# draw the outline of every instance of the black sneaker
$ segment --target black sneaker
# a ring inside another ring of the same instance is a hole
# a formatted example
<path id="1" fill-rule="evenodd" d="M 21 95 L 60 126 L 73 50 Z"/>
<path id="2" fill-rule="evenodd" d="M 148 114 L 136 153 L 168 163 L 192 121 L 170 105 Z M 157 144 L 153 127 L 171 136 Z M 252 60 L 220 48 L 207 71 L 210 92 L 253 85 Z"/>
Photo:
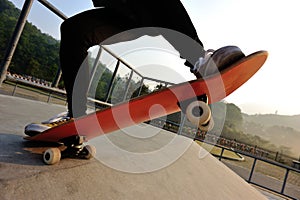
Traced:
<path id="1" fill-rule="evenodd" d="M 28 124 L 25 128 L 25 129 L 24 133 L 29 136 L 33 136 L 43 132 L 49 129 L 59 125 L 63 124 L 72 119 L 73 118 L 69 117 L 68 112 L 63 112 L 53 117 L 46 121 L 44 121 L 40 123 L 34 123 Z"/>

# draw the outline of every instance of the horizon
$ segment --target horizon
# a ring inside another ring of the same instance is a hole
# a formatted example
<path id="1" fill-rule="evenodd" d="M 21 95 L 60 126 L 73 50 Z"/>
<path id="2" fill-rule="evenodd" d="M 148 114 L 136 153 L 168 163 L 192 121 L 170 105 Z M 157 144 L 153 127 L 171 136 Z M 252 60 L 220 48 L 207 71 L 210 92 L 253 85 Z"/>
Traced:
<path id="1" fill-rule="evenodd" d="M 182 1 L 194 24 L 200 38 L 206 48 L 210 48 L 217 49 L 224 46 L 233 44 L 239 46 L 246 55 L 258 50 L 267 50 L 270 54 L 268 60 L 259 72 L 240 88 L 224 100 L 228 102 L 236 104 L 241 110 L 247 114 L 269 114 L 276 113 L 280 115 L 300 115 L 300 109 L 298 103 L 300 100 L 300 94 L 296 87 L 300 82 L 298 76 L 300 73 L 300 68 L 294 65 L 297 63 L 297 48 L 300 44 L 299 37 L 300 33 L 296 25 L 300 15 L 296 8 L 299 3 L 295 0 L 288 0 L 284 2 L 276 2 L 269 0 L 262 1 L 258 0 L 248 1 L 229 0 L 225 2 L 220 2 L 213 0 L 208 2 L 201 0 L 182 0 Z M 44 33 L 48 34 L 59 40 L 59 27 L 62 20 L 46 9 L 38 2 L 35 1 L 27 20 L 36 26 Z M 49 1 L 69 17 L 82 11 L 93 8 L 91 1 L 87 2 L 83 2 L 79 0 L 74 0 L 71 7 L 68 3 L 61 0 L 53 0 Z M 16 0 L 8 0 L 21 10 L 23 2 Z"/>

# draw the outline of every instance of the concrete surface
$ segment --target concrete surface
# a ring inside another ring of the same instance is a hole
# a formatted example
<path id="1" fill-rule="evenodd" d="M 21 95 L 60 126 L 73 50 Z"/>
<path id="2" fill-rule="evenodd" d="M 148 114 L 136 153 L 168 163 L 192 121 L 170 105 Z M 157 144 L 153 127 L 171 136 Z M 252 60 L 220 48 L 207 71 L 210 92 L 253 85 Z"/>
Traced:
<path id="1" fill-rule="evenodd" d="M 56 165 L 46 167 L 41 160 L 41 155 L 32 153 L 25 150 L 35 147 L 34 143 L 23 140 L 23 129 L 25 125 L 33 121 L 42 121 L 66 109 L 64 107 L 8 96 L 0 95 L 0 199 L 124 199 L 215 199 L 239 199 L 253 199 L 258 200 L 267 198 L 224 165 L 205 151 L 197 144 L 181 136 L 175 136 L 171 133 L 146 126 L 140 134 L 155 132 L 153 136 L 142 137 L 136 136 L 137 128 L 128 129 L 124 131 L 115 132 L 107 136 L 100 137 L 93 142 L 97 145 L 97 159 L 86 160 L 70 159 L 64 159 Z M 124 153 L 120 156 L 117 152 L 109 150 L 111 146 L 116 147 Z M 109 140 L 113 145 L 106 147 L 104 141 Z M 145 159 L 139 160 L 135 155 L 141 155 Z M 181 148 L 180 144 L 187 144 Z"/>

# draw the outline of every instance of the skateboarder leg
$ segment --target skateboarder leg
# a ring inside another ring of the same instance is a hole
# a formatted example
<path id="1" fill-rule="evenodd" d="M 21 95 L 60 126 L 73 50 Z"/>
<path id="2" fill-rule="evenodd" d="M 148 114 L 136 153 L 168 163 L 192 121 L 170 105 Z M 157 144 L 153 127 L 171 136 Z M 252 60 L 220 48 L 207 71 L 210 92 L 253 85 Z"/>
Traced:
<path id="1" fill-rule="evenodd" d="M 161 35 L 179 52 L 181 57 L 186 60 L 185 64 L 190 68 L 197 78 L 201 78 L 208 69 L 212 59 L 218 67 L 223 67 L 245 56 L 238 47 L 232 46 L 224 47 L 216 51 L 212 51 L 206 52 L 186 11 L 179 0 L 166 0 L 162 1 L 156 0 L 149 1 L 131 0 L 110 0 L 102 4 L 103 0 L 93 0 L 95 7 L 104 6 L 104 7 L 83 12 L 68 19 L 61 25 L 61 36 L 60 59 L 67 96 L 68 108 L 67 114 L 58 117 L 54 124 L 49 125 L 49 121 L 39 124 L 31 124 L 25 127 L 25 134 L 38 133 L 54 126 L 62 121 L 64 121 L 74 117 L 78 117 L 85 114 L 86 106 L 86 95 L 89 78 L 89 73 L 87 69 L 79 88 L 80 91 L 73 92 L 73 88 L 77 73 L 81 65 L 87 56 L 87 50 L 91 47 L 99 44 L 105 41 L 105 44 L 112 44 L 120 42 L 133 40 L 144 35 L 127 35 L 121 38 L 114 38 L 114 40 L 106 40 L 112 36 L 122 32 L 136 28 L 149 27 L 159 27 L 179 32 L 191 38 L 195 41 L 194 46 L 188 45 L 180 41 L 171 34 L 163 32 L 159 29 L 152 31 L 146 34 L 152 36 Z M 73 100 L 73 93 L 76 97 L 76 101 Z M 172 9 L 172 13 L 167 11 Z M 72 105 L 74 101 L 77 105 Z M 215 73 L 213 71 L 208 73 Z"/>

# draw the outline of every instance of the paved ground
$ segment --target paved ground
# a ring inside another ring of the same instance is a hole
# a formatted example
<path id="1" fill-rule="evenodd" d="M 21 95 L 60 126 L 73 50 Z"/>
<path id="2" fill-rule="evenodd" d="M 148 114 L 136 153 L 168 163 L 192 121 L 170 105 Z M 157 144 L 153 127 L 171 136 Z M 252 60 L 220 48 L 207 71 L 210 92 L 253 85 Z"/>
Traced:
<path id="1" fill-rule="evenodd" d="M 224 165 L 205 151 L 198 145 L 189 139 L 145 125 L 131 128 L 104 136 L 91 141 L 97 148 L 97 159 L 88 160 L 66 159 L 53 166 L 45 166 L 41 160 L 41 155 L 32 153 L 28 151 L 34 149 L 34 144 L 23 140 L 23 129 L 25 125 L 33 121 L 42 121 L 66 109 L 64 107 L 8 96 L 0 95 L 0 199 L 121 199 L 231 199 L 267 199 L 263 195 Z"/>
<path id="2" fill-rule="evenodd" d="M 273 177 L 262 174 L 257 172 L 256 171 L 253 175 L 252 179 L 251 181 L 258 184 L 262 185 L 276 191 L 280 192 L 282 188 L 283 182 L 283 180 L 279 180 Z M 227 162 L 225 162 L 226 165 L 236 173 L 240 176 L 246 180 L 249 178 L 250 170 L 242 167 L 240 166 L 233 165 Z M 287 195 L 288 195 L 297 199 L 300 199 L 300 190 L 299 186 L 294 185 L 287 183 L 285 187 L 284 193 Z"/>

